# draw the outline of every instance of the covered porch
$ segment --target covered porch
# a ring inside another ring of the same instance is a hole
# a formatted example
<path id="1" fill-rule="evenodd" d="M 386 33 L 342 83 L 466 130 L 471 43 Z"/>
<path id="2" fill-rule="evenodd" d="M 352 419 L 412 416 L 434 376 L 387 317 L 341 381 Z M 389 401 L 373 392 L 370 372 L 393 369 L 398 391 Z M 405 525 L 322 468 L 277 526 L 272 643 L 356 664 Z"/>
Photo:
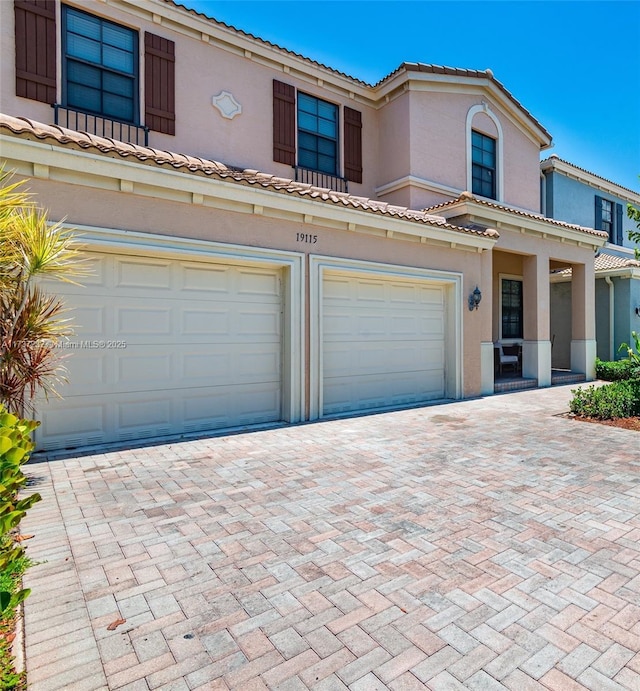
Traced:
<path id="1" fill-rule="evenodd" d="M 608 238 L 600 231 L 546 218 L 540 215 L 474 197 L 466 191 L 457 200 L 428 209 L 459 225 L 474 228 L 493 228 L 500 235 L 493 249 L 483 253 L 482 276 L 482 303 L 476 307 L 482 314 L 482 340 L 481 347 L 482 391 L 484 395 L 530 387 L 548 387 L 555 383 L 594 380 L 596 355 L 594 255 Z M 559 272 L 569 270 L 571 275 L 570 311 L 565 309 L 559 318 L 568 336 L 568 358 L 560 365 L 555 362 L 551 317 L 563 306 L 551 304 L 551 278 Z"/>
<path id="2" fill-rule="evenodd" d="M 589 271 L 587 262 L 576 264 L 542 254 L 533 255 L 497 249 L 493 251 L 491 340 L 493 351 L 493 389 L 495 393 L 579 382 L 594 379 L 595 334 L 593 270 Z M 571 288 L 569 302 L 556 304 L 551 298 L 551 281 L 558 272 L 576 276 L 568 282 Z M 559 344 L 568 344 L 567 353 L 557 354 Z M 560 339 L 557 332 L 560 327 L 563 331 Z"/>

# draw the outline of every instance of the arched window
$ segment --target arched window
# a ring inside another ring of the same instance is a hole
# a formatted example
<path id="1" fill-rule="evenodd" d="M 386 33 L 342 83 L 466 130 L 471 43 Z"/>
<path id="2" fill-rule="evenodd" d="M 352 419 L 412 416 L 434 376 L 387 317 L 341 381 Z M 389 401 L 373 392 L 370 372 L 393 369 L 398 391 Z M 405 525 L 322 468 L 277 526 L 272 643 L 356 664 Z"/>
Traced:
<path id="1" fill-rule="evenodd" d="M 471 107 L 467 114 L 466 128 L 467 189 L 475 195 L 499 201 L 503 201 L 503 138 L 500 122 L 485 102 Z"/>

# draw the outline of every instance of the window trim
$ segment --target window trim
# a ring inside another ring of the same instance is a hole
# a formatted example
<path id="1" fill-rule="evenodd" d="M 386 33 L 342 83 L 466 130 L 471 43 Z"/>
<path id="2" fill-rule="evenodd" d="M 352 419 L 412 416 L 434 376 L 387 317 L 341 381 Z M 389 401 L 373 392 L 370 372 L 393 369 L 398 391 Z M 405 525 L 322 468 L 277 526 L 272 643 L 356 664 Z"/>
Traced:
<path id="1" fill-rule="evenodd" d="M 498 290 L 498 304 L 499 318 L 498 322 L 499 328 L 499 341 L 505 345 L 523 344 L 524 336 L 524 279 L 522 275 L 499 273 L 498 278 L 499 283 Z M 503 335 L 503 299 L 502 284 L 503 280 L 516 281 L 522 284 L 522 303 L 521 307 L 522 315 L 521 319 L 522 333 L 522 337 L 509 337 L 505 338 Z"/>
<path id="2" fill-rule="evenodd" d="M 472 180 L 472 169 L 473 165 L 472 146 L 472 131 L 475 131 L 485 136 L 495 139 L 496 145 L 495 197 L 491 201 L 503 201 L 504 197 L 504 185 L 503 144 L 504 139 L 501 124 L 496 115 L 492 112 L 486 102 L 471 107 L 467 113 L 466 122 L 466 187 L 467 191 L 472 192 L 473 187 Z M 483 113 L 491 119 L 496 127 L 497 135 L 492 135 L 482 131 L 481 129 L 474 129 L 473 124 L 474 116 L 479 113 Z M 477 195 L 482 198 L 491 199 Z"/>
<path id="3" fill-rule="evenodd" d="M 68 107 L 93 116 L 137 126 L 141 126 L 142 121 L 140 112 L 141 94 L 141 76 L 140 63 L 141 59 L 139 30 L 93 13 L 89 12 L 84 9 L 62 4 L 61 9 L 61 100 L 64 108 Z M 131 75 L 106 67 L 102 64 L 99 65 L 68 56 L 67 47 L 68 22 L 67 18 L 69 10 L 83 14 L 131 32 L 134 38 L 133 55 L 133 71 Z M 83 64 L 91 65 L 103 71 L 128 77 L 133 80 L 133 120 L 128 120 L 112 116 L 101 112 L 97 112 L 84 107 L 71 106 L 68 102 L 68 63 L 70 59 Z"/>

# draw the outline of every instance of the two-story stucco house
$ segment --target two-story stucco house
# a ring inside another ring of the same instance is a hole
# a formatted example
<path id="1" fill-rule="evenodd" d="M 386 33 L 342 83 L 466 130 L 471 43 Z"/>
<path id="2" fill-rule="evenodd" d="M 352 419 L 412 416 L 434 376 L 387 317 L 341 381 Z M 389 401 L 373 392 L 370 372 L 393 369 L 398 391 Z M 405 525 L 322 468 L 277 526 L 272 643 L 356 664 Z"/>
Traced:
<path id="1" fill-rule="evenodd" d="M 627 214 L 627 204 L 640 208 L 640 194 L 601 177 L 552 155 L 541 162 L 542 179 L 541 186 L 542 209 L 547 216 L 572 223 L 590 226 L 607 233 L 608 241 L 595 257 L 595 296 L 597 355 L 601 360 L 611 360 L 626 357 L 626 352 L 618 350 L 621 343 L 632 343 L 631 331 L 640 332 L 640 262 L 635 259 L 634 244 L 629 238 L 629 231 L 638 230 Z M 571 270 L 562 270 L 552 276 L 552 297 L 551 324 L 554 367 L 565 368 L 570 366 L 570 334 L 567 327 L 569 321 L 567 317 L 571 312 Z"/>
<path id="2" fill-rule="evenodd" d="M 550 273 L 572 268 L 571 369 L 592 379 L 595 354 L 594 257 L 607 235 L 593 228 L 543 217 L 539 202 L 540 152 L 552 144 L 549 133 L 490 72 L 405 63 L 373 86 L 166 0 L 17 0 L 0 3 L 2 34 L 0 147 L 5 164 L 26 178 L 51 218 L 78 228 L 95 271 L 82 287 L 55 287 L 74 309 L 78 346 L 68 359 L 69 383 L 61 391 L 65 399 L 42 403 L 39 447 L 57 448 L 280 422 L 292 422 L 494 393 L 494 342 L 522 343 L 522 374 L 540 386 L 551 385 Z"/>

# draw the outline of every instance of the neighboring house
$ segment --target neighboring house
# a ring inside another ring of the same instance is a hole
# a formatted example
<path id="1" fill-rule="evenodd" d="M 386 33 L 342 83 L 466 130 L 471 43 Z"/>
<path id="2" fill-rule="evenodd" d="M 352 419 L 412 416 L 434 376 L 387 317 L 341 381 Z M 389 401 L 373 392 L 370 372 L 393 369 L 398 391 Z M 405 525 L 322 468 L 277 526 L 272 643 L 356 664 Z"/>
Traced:
<path id="1" fill-rule="evenodd" d="M 489 72 L 406 63 L 373 86 L 168 1 L 56 2 L 19 0 L 0 3 L 2 34 L 0 143 L 4 162 L 27 179 L 51 218 L 78 228 L 95 271 L 83 287 L 54 285 L 73 308 L 78 332 L 68 359 L 69 384 L 62 389 L 63 398 L 40 406 L 39 448 L 57 448 L 280 422 L 292 422 L 494 393 L 494 341 L 522 344 L 522 373 L 540 386 L 551 385 L 550 271 L 572 268 L 571 369 L 591 379 L 595 354 L 594 255 L 607 239 L 601 230 L 544 218 L 539 209 L 539 153 L 551 145 L 550 134 Z"/>
<path id="2" fill-rule="evenodd" d="M 635 259 L 634 244 L 629 238 L 629 230 L 637 230 L 636 224 L 627 215 L 627 204 L 640 208 L 640 194 L 603 178 L 552 155 L 541 163 L 542 178 L 541 185 L 543 210 L 548 217 L 582 225 L 588 225 L 607 233 L 608 241 L 595 257 L 595 293 L 597 356 L 605 361 L 625 357 L 625 352 L 618 350 L 621 343 L 632 344 L 631 331 L 640 332 L 640 262 Z M 562 270 L 552 276 L 552 313 L 553 367 L 566 368 L 570 366 L 570 336 L 568 332 L 571 310 L 571 270 Z"/>

